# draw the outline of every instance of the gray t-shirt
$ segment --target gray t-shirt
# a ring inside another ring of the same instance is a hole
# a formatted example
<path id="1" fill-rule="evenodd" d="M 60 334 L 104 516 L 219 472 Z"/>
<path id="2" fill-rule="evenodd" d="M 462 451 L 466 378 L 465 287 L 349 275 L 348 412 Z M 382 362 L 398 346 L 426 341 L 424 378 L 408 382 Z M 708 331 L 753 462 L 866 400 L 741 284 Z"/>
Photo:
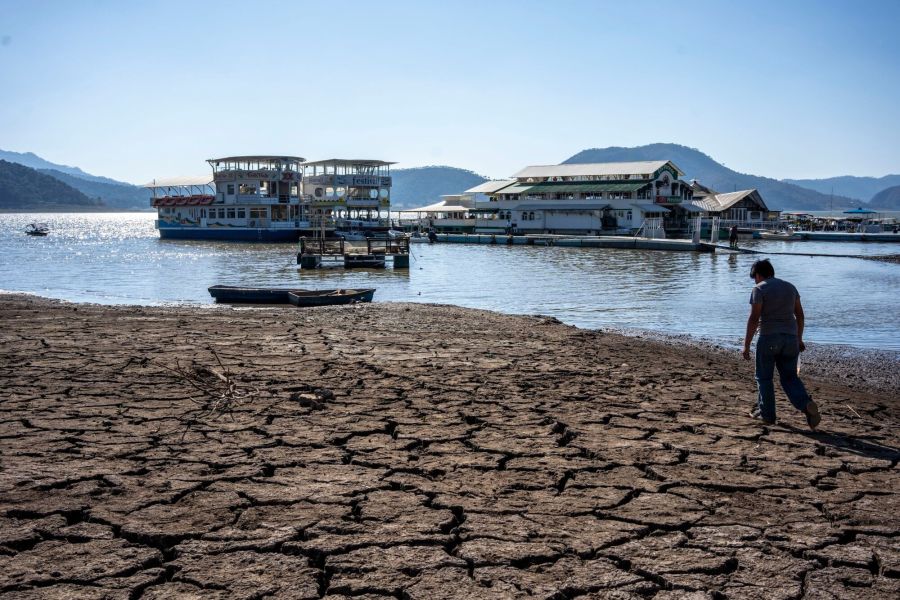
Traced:
<path id="1" fill-rule="evenodd" d="M 762 304 L 759 331 L 761 335 L 775 334 L 779 333 L 797 335 L 798 331 L 794 310 L 796 299 L 800 297 L 797 289 L 789 282 L 773 277 L 760 282 L 751 290 L 750 304 Z"/>

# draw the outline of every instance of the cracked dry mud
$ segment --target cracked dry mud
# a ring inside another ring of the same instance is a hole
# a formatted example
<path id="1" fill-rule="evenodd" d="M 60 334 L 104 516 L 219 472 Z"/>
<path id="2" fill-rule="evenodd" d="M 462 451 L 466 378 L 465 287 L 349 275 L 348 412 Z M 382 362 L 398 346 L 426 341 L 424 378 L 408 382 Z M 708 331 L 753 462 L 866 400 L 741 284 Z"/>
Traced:
<path id="1" fill-rule="evenodd" d="M 102 307 L 0 295 L 0 596 L 19 598 L 386 598 L 616 598 L 896 598 L 900 593 L 900 509 L 897 390 L 852 389 L 807 381 L 823 412 L 822 432 L 810 434 L 800 416 L 779 396 L 780 424 L 766 427 L 745 417 L 753 398 L 752 367 L 734 357 L 564 326 L 548 318 L 508 316 L 444 306 L 382 304 L 301 311 L 291 308 L 234 309 Z M 251 398 L 210 414 L 197 391 L 170 369 L 177 364 L 217 367 L 211 348 Z"/>

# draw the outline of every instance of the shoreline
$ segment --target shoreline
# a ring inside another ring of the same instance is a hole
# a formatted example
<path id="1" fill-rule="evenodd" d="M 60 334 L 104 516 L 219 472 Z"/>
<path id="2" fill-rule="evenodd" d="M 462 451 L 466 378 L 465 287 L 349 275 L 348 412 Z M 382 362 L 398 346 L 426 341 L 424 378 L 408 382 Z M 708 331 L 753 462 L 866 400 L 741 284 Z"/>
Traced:
<path id="1" fill-rule="evenodd" d="M 746 416 L 755 395 L 751 365 L 728 353 L 564 325 L 552 317 L 515 316 L 445 305 L 378 303 L 322 308 L 141 307 L 67 303 L 33 296 L 0 294 L 0 593 L 22 598 L 282 597 L 341 600 L 351 597 L 425 599 L 613 598 L 631 600 L 658 597 L 796 598 L 801 596 L 887 598 L 900 594 L 900 516 L 900 424 L 898 395 L 811 373 L 803 376 L 824 417 L 818 432 L 811 432 L 778 391 L 778 424 L 768 427 Z"/>
<path id="2" fill-rule="evenodd" d="M 801 356 L 801 376 L 811 375 L 818 378 L 835 378 L 870 390 L 900 394 L 900 350 L 857 347 L 839 344 L 828 344 L 812 342 Z M 617 327 L 585 328 L 566 323 L 551 315 L 502 313 L 485 309 L 472 309 L 455 305 L 415 302 L 427 306 L 447 306 L 464 310 L 483 311 L 505 316 L 547 319 L 554 319 L 566 326 L 585 331 L 599 332 L 637 339 L 650 340 L 675 347 L 684 346 L 727 357 L 739 356 L 742 342 L 736 335 L 734 345 L 717 339 L 700 337 L 685 333 L 673 333 L 644 329 Z M 0 289 L 0 297 L 20 295 L 62 304 L 117 308 L 193 309 L 202 310 L 226 309 L 251 310 L 271 308 L 264 305 L 233 306 L 210 303 L 173 302 L 146 305 L 126 304 L 104 304 L 92 302 L 79 302 L 42 296 L 35 292 L 8 291 Z M 376 302 L 377 305 L 406 304 L 401 302 Z"/>

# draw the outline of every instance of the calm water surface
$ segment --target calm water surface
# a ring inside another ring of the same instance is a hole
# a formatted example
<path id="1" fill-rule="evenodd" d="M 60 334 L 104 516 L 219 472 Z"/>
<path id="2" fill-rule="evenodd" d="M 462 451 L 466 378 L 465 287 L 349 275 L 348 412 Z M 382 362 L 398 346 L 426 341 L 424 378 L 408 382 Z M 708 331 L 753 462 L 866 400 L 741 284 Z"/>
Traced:
<path id="1" fill-rule="evenodd" d="M 299 270 L 293 244 L 248 244 L 159 240 L 151 213 L 107 214 L 0 215 L 0 289 L 80 302 L 153 305 L 172 303 L 212 304 L 206 288 L 214 284 L 231 284 L 333 288 L 376 287 L 376 301 L 408 301 L 453 304 L 517 314 L 544 314 L 581 327 L 645 329 L 670 334 L 686 334 L 727 344 L 738 344 L 742 339 L 752 282 L 746 274 L 756 256 L 546 247 L 414 244 L 410 270 Z M 806 336 L 810 341 L 900 351 L 900 265 L 850 258 L 770 255 L 778 275 L 792 281 L 801 291 L 808 322 Z M 900 244 L 870 244 L 760 241 L 741 244 L 770 252 L 797 252 L 866 255 L 900 253 Z M 50 236 L 36 239 L 23 234 L 24 227 L 35 220 L 50 224 Z"/>

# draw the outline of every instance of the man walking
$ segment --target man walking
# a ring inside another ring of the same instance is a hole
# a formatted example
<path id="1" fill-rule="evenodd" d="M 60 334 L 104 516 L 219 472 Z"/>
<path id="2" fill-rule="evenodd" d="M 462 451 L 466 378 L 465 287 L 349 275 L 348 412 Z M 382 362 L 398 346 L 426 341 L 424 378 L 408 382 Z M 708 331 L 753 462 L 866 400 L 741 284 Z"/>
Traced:
<path id="1" fill-rule="evenodd" d="M 776 419 L 773 376 L 777 367 L 783 390 L 794 407 L 804 413 L 810 429 L 815 429 L 821 419 L 816 403 L 811 399 L 797 373 L 799 353 L 805 350 L 803 339 L 804 315 L 798 291 L 790 282 L 775 278 L 774 268 L 767 259 L 755 261 L 749 273 L 756 283 L 750 298 L 751 309 L 747 324 L 742 358 L 749 361 L 751 341 L 758 328 L 760 333 L 756 349 L 756 368 L 755 373 L 758 389 L 758 403 L 751 416 L 768 424 L 774 424 Z"/>
<path id="2" fill-rule="evenodd" d="M 729 241 L 731 249 L 737 248 L 738 244 L 738 229 L 737 225 L 733 225 L 730 229 L 729 234 Z"/>

